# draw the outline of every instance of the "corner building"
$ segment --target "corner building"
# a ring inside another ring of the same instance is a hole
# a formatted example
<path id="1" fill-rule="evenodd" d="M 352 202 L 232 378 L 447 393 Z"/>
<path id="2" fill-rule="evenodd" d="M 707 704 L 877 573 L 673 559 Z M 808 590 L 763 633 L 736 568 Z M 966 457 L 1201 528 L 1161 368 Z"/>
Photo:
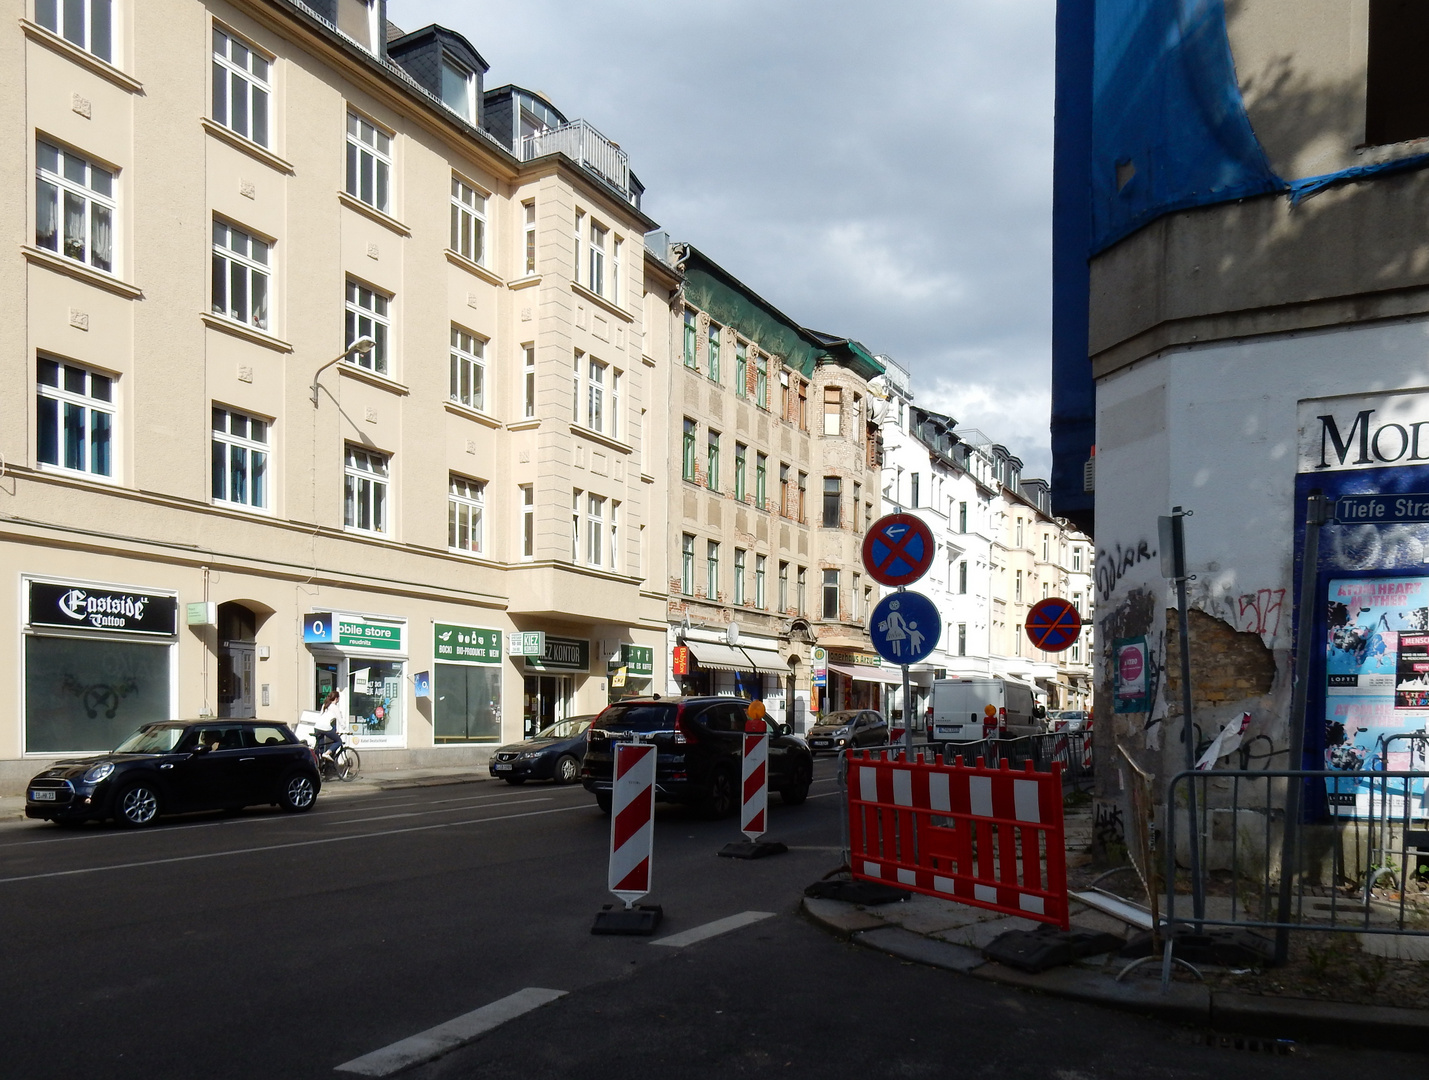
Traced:
<path id="1" fill-rule="evenodd" d="M 356 744 L 384 764 L 475 762 L 486 746 L 607 703 L 613 686 L 663 686 L 665 608 L 646 583 L 658 466 L 646 454 L 657 362 L 646 350 L 640 185 L 622 151 L 592 127 L 517 86 L 484 90 L 485 60 L 461 34 L 437 26 L 407 34 L 388 24 L 383 0 L 253 0 L 206 4 L 188 0 L 23 0 L 0 32 L 0 112 L 8 142 L 0 223 L 14 244 L 0 261 L 0 290 L 20 316 L 0 344 L 0 613 L 0 675 L 12 695 L 0 727 L 0 786 L 16 790 L 47 755 L 108 749 L 141 721 L 174 716 L 250 716 L 292 722 L 333 687 L 343 693 Z"/>

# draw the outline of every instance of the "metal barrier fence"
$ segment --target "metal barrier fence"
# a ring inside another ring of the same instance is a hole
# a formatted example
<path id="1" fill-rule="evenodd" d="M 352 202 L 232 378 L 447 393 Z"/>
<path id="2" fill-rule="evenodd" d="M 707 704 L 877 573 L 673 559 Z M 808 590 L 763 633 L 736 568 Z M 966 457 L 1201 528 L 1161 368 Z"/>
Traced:
<path id="1" fill-rule="evenodd" d="M 968 742 L 914 742 L 914 753 L 936 754 L 950 763 L 959 758 L 968 766 L 981 760 L 987 767 L 998 767 L 1005 761 L 1014 769 L 1024 768 L 1029 762 L 1036 771 L 1048 772 L 1053 762 L 1060 763 L 1063 782 L 1078 786 L 1091 780 L 1094 774 L 1091 750 L 1093 733 L 1089 730 L 1064 731 L 1005 739 L 991 738 Z"/>
<path id="2" fill-rule="evenodd" d="M 1276 930 L 1278 958 L 1283 959 L 1289 930 L 1429 937 L 1429 818 L 1424 793 L 1429 771 L 1358 771 L 1262 770 L 1192 771 L 1178 773 L 1168 784 L 1164 823 L 1166 841 L 1166 918 L 1169 932 L 1189 924 L 1197 934 L 1205 926 Z M 1285 793 L 1287 784 L 1324 784 L 1331 782 L 1327 821 L 1294 823 L 1286 843 Z M 1192 911 L 1186 911 L 1187 896 L 1176 888 L 1178 864 L 1188 863 L 1191 843 L 1196 844 L 1203 881 L 1190 881 Z M 1190 794 L 1195 794 L 1196 830 L 1188 836 L 1186 812 Z M 1355 797 L 1334 797 L 1343 785 L 1354 785 Z"/>

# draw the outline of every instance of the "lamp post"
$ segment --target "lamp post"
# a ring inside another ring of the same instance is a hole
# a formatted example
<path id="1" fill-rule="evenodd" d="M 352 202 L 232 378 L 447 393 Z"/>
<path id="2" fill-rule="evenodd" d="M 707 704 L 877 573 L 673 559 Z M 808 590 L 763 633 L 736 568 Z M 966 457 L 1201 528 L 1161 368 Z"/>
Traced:
<path id="1" fill-rule="evenodd" d="M 311 389 L 311 395 L 314 408 L 318 408 L 319 400 L 318 376 L 329 367 L 346 359 L 352 354 L 365 355 L 371 352 L 375 345 L 375 341 L 371 336 L 363 335 L 350 343 L 340 355 L 322 365 L 315 373 Z"/>

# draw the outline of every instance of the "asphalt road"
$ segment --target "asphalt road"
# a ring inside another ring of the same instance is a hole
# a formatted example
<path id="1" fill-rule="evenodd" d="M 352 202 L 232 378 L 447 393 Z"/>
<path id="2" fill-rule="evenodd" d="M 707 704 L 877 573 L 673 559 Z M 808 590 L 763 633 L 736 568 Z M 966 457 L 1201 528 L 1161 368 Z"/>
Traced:
<path id="1" fill-rule="evenodd" d="M 609 821 L 581 789 L 479 782 L 324 799 L 305 816 L 266 811 L 186 818 L 135 833 L 98 826 L 72 832 L 33 822 L 0 827 L 0 908 L 5 929 L 0 987 L 5 1003 L 0 1078 L 56 1076 L 253 1078 L 342 1077 L 334 1069 L 532 987 L 566 995 L 498 1026 L 477 1041 L 405 1074 L 412 1077 L 881 1076 L 1218 1077 L 1229 1068 L 1264 1077 L 1321 1075 L 1376 1066 L 1415 1076 L 1423 1059 L 1305 1048 L 1291 1058 L 1264 1058 L 1195 1044 L 1193 1033 L 1099 1009 L 1005 991 L 964 976 L 919 967 L 838 942 L 798 917 L 800 890 L 838 864 L 839 824 L 831 761 L 818 762 L 813 797 L 802 807 L 772 806 L 770 837 L 789 844 L 787 855 L 751 862 L 715 857 L 722 844 L 740 838 L 735 821 L 706 822 L 678 807 L 658 807 L 652 895 L 667 913 L 655 941 L 747 913 L 748 924 L 681 947 L 590 934 L 593 917 L 604 902 Z"/>

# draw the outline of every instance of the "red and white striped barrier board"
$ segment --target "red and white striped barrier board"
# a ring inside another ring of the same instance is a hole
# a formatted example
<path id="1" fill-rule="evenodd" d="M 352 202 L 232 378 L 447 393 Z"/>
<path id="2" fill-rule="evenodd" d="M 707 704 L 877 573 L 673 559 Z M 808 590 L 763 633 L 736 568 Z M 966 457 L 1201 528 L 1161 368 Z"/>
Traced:
<path id="1" fill-rule="evenodd" d="M 766 725 L 759 718 L 746 721 L 742 752 L 742 786 L 741 831 L 752 844 L 767 831 L 767 770 L 769 737 Z"/>
<path id="2" fill-rule="evenodd" d="M 885 750 L 876 757 L 867 752 L 848 754 L 848 798 L 850 829 L 850 865 L 854 877 L 897 885 L 905 889 L 1069 928 L 1061 765 L 1054 762 L 1049 773 L 1035 773 L 1030 761 L 1024 771 L 1012 771 L 1005 762 L 1000 769 L 944 763 L 941 759 L 893 760 Z"/>
<path id="3" fill-rule="evenodd" d="M 1083 746 L 1082 767 L 1084 771 L 1089 772 L 1093 769 L 1093 734 L 1089 726 L 1085 730 L 1085 736 L 1083 742 Z"/>
<path id="4" fill-rule="evenodd" d="M 615 748 L 614 779 L 612 793 L 611 847 L 607 888 L 628 907 L 650 891 L 656 752 L 654 744 L 618 743 Z"/>

